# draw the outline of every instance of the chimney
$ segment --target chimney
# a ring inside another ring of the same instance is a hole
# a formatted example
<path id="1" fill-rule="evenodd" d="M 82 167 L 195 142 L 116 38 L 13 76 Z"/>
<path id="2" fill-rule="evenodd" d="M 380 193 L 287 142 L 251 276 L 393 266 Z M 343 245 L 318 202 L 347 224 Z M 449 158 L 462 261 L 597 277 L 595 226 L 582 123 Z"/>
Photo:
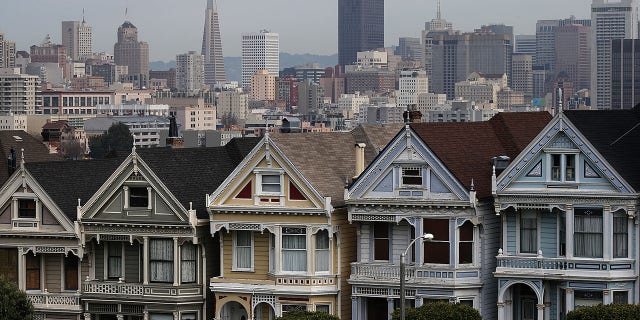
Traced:
<path id="1" fill-rule="evenodd" d="M 410 123 L 421 123 L 421 120 L 422 116 L 421 112 L 417 110 L 417 108 L 415 104 L 408 106 L 407 111 L 404 112 L 403 115 L 405 122 Z"/>
<path id="2" fill-rule="evenodd" d="M 496 176 L 498 176 L 509 166 L 511 158 L 505 155 L 501 155 L 503 156 L 492 157 L 493 163 L 493 165 L 495 169 Z"/>
<path id="3" fill-rule="evenodd" d="M 355 172 L 354 179 L 358 177 L 364 171 L 365 167 L 365 161 L 364 152 L 366 145 L 365 143 L 359 143 L 355 144 L 355 156 L 356 161 L 355 168 Z"/>

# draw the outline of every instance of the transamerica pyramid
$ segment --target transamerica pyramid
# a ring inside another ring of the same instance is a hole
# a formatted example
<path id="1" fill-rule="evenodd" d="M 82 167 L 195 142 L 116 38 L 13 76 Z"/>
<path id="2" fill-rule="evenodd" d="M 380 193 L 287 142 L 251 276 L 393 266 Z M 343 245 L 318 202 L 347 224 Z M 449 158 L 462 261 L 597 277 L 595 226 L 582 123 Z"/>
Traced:
<path id="1" fill-rule="evenodd" d="M 224 65 L 219 23 L 216 0 L 208 0 L 205 17 L 205 21 L 202 46 L 202 54 L 204 57 L 204 80 L 205 84 L 211 86 L 215 85 L 218 81 L 222 82 L 226 81 L 226 75 Z"/>

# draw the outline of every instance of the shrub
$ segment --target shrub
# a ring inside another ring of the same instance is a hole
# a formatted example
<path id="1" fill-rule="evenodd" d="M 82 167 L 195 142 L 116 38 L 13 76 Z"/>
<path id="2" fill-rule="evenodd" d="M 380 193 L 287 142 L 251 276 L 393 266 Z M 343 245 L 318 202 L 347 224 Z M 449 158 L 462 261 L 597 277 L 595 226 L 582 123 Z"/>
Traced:
<path id="1" fill-rule="evenodd" d="M 443 302 L 434 302 L 425 304 L 418 308 L 410 308 L 406 309 L 406 320 L 482 320 L 480 313 L 475 309 L 467 305 L 458 303 L 454 304 Z M 396 309 L 392 315 L 394 320 L 400 319 L 400 310 Z"/>
<path id="2" fill-rule="evenodd" d="M 11 282 L 7 281 L 0 275 L 0 319 L 7 320 L 22 320 L 27 319 L 29 320 L 33 318 L 34 310 L 32 305 L 24 292 L 20 291 L 16 285 Z"/>
<path id="3" fill-rule="evenodd" d="M 281 317 L 276 318 L 276 320 L 339 320 L 339 317 L 323 312 L 319 312 L 303 310 L 293 310 L 288 312 Z"/>
<path id="4" fill-rule="evenodd" d="M 598 320 L 602 319 L 611 320 L 625 320 L 640 319 L 640 305 L 609 304 L 610 305 L 602 305 L 587 307 L 582 307 L 576 310 L 569 312 L 566 317 L 566 320 Z"/>

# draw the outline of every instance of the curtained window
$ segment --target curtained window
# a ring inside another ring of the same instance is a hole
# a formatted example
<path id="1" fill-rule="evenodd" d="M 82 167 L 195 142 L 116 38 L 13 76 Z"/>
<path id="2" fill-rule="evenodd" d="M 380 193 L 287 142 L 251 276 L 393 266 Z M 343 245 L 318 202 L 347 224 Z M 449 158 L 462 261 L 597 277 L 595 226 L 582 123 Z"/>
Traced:
<path id="1" fill-rule="evenodd" d="M 554 181 L 560 181 L 561 179 L 561 155 L 559 154 L 552 154 L 551 157 L 551 179 Z"/>
<path id="2" fill-rule="evenodd" d="M 41 257 L 36 255 L 30 254 L 26 254 L 26 290 L 40 290 L 41 262 L 40 264 Z"/>
<path id="3" fill-rule="evenodd" d="M 623 213 L 615 213 L 613 219 L 613 258 L 624 258 L 628 257 L 628 217 Z"/>
<path id="4" fill-rule="evenodd" d="M 149 256 L 150 280 L 153 282 L 173 282 L 173 240 L 169 239 L 151 239 L 149 242 Z"/>
<path id="5" fill-rule="evenodd" d="M 18 202 L 18 217 L 21 218 L 36 218 L 36 201 L 33 199 L 19 199 Z"/>
<path id="6" fill-rule="evenodd" d="M 595 257 L 600 258 L 603 254 L 603 217 L 601 209 L 575 209 L 574 214 L 574 252 L 576 257 Z"/>
<path id="7" fill-rule="evenodd" d="M 78 274 L 79 260 L 77 256 L 73 255 L 67 255 L 64 259 L 64 272 L 65 290 L 78 290 Z"/>
<path id="8" fill-rule="evenodd" d="M 121 243 L 115 242 L 107 242 L 107 275 L 109 279 L 117 279 L 122 277 L 122 247 Z"/>
<path id="9" fill-rule="evenodd" d="M 235 231 L 234 246 L 234 270 L 249 270 L 253 267 L 252 260 L 252 231 Z"/>
<path id="10" fill-rule="evenodd" d="M 190 243 L 186 243 L 181 246 L 181 283 L 192 283 L 196 282 L 197 278 L 197 246 Z"/>
<path id="11" fill-rule="evenodd" d="M 424 263 L 443 264 L 450 264 L 450 258 L 449 219 L 423 219 L 423 227 L 424 233 L 430 233 L 434 236 L 433 240 L 424 242 Z"/>
<path id="12" fill-rule="evenodd" d="M 390 248 L 389 241 L 390 243 L 389 230 L 389 224 L 384 222 L 376 222 L 373 224 L 374 248 L 374 260 L 383 261 L 389 261 L 389 252 Z"/>
<path id="13" fill-rule="evenodd" d="M 466 221 L 459 229 L 460 238 L 459 241 L 459 264 L 466 264 L 473 263 L 473 246 L 474 226 L 470 221 Z"/>
<path id="14" fill-rule="evenodd" d="M 307 270 L 306 234 L 306 228 L 284 227 L 282 229 L 282 271 L 293 271 L 298 272 Z"/>
<path id="15" fill-rule="evenodd" d="M 522 212 L 520 216 L 520 253 L 537 253 L 538 241 L 537 237 L 538 231 L 537 213 L 533 210 L 527 210 Z"/>
<path id="16" fill-rule="evenodd" d="M 315 272 L 328 272 L 330 267 L 330 260 L 329 239 L 328 230 L 319 230 L 315 237 L 316 241 L 315 264 Z"/>

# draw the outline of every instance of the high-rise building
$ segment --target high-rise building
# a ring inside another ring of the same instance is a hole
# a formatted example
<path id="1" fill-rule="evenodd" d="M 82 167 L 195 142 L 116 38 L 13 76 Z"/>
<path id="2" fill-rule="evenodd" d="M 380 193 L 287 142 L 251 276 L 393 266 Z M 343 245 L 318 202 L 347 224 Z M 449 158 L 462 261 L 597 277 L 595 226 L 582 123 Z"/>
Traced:
<path id="1" fill-rule="evenodd" d="M 325 71 L 319 82 L 320 86 L 323 87 L 324 92 L 326 97 L 330 97 L 332 103 L 336 103 L 338 99 L 345 91 L 345 77 L 341 70 L 341 65 L 337 65 L 333 68 L 329 67 L 325 69 Z"/>
<path id="2" fill-rule="evenodd" d="M 118 29 L 117 35 L 118 41 L 114 46 L 114 61 L 116 65 L 128 66 L 128 76 L 127 81 L 132 82 L 136 88 L 140 88 L 147 87 L 147 83 L 149 79 L 149 48 L 148 43 L 138 41 L 138 30 L 131 22 L 125 21 Z"/>
<path id="3" fill-rule="evenodd" d="M 587 19 L 577 19 L 573 16 L 565 19 L 545 20 L 538 20 L 536 24 L 536 55 L 533 63 L 537 66 L 542 66 L 550 71 L 554 71 L 555 55 L 556 48 L 555 47 L 555 32 L 558 27 L 577 24 L 587 27 L 591 27 L 591 20 Z"/>
<path id="4" fill-rule="evenodd" d="M 578 90 L 589 88 L 591 84 L 591 61 L 590 57 L 591 53 L 591 35 L 590 37 L 591 28 L 581 25 L 576 24 L 572 25 L 567 25 L 556 28 L 555 33 L 555 74 L 566 73 L 566 77 L 572 82 L 574 88 Z"/>
<path id="5" fill-rule="evenodd" d="M 4 34 L 0 32 L 0 68 L 11 68 L 15 67 L 16 51 L 15 46 L 15 42 L 8 41 L 4 39 Z"/>
<path id="6" fill-rule="evenodd" d="M 530 55 L 535 58 L 536 52 L 536 35 L 515 35 L 514 46 L 514 53 L 519 54 L 526 54 Z"/>
<path id="7" fill-rule="evenodd" d="M 272 74 L 267 70 L 257 70 L 251 77 L 251 83 L 250 98 L 253 100 L 267 101 L 271 101 L 275 100 L 275 96 L 276 86 L 275 80 L 276 76 Z"/>
<path id="8" fill-rule="evenodd" d="M 591 8 L 592 15 L 591 64 L 591 106 L 600 109 L 611 109 L 611 41 L 615 39 L 633 39 L 638 37 L 638 4 L 637 0 L 621 0 L 616 2 L 605 0 L 593 0 Z"/>
<path id="9" fill-rule="evenodd" d="M 394 53 L 395 55 L 399 55 L 403 60 L 416 61 L 420 63 L 424 63 L 424 56 L 423 51 L 424 49 L 421 43 L 421 38 L 403 37 L 399 37 L 399 44 Z"/>
<path id="10" fill-rule="evenodd" d="M 188 53 L 176 55 L 176 86 L 179 91 L 190 93 L 200 92 L 204 86 L 204 59 L 202 55 L 198 54 L 194 51 L 189 51 Z"/>
<path id="11" fill-rule="evenodd" d="M 204 81 L 206 85 L 212 86 L 216 84 L 216 82 L 222 82 L 226 81 L 226 75 L 223 58 L 222 43 L 221 39 L 219 21 L 216 0 L 208 0 L 205 15 L 205 22 L 203 35 L 202 48 L 201 52 L 204 57 Z"/>
<path id="12" fill-rule="evenodd" d="M 422 44 L 424 45 L 423 52 L 423 56 L 424 60 L 423 65 L 425 69 L 427 77 L 429 78 L 429 85 L 431 85 L 432 65 L 433 43 L 432 39 L 434 34 L 438 33 L 443 34 L 453 33 L 453 27 L 451 23 L 441 18 L 441 14 L 440 1 L 438 1 L 437 12 L 436 20 L 435 18 L 430 21 L 425 23 L 425 30 L 422 31 Z"/>
<path id="13" fill-rule="evenodd" d="M 66 47 L 68 56 L 74 61 L 82 60 L 92 55 L 92 27 L 88 25 L 83 16 L 83 21 L 62 21 L 62 45 Z"/>
<path id="14" fill-rule="evenodd" d="M 318 113 L 319 110 L 321 110 L 323 103 L 324 92 L 322 87 L 318 84 L 313 82 L 309 79 L 300 82 L 297 87 L 298 95 L 298 113 L 305 115 L 312 113 Z"/>
<path id="15" fill-rule="evenodd" d="M 640 64 L 640 40 L 636 39 L 617 39 L 612 41 L 611 62 L 611 109 L 629 109 L 635 107 L 640 101 L 640 68 L 636 67 Z"/>
<path id="16" fill-rule="evenodd" d="M 63 69 L 63 74 L 67 75 L 67 54 L 66 47 L 62 45 L 52 43 L 48 34 L 45 39 L 38 45 L 32 45 L 30 48 L 30 54 L 31 62 L 53 63 L 57 63 L 59 67 Z"/>
<path id="17" fill-rule="evenodd" d="M 419 94 L 428 93 L 428 81 L 425 70 L 404 70 L 400 72 L 399 79 L 399 89 L 396 95 L 397 99 L 397 106 L 407 109 L 408 106 L 416 106 Z"/>
<path id="18" fill-rule="evenodd" d="M 338 0 L 338 48 L 339 64 L 343 67 L 354 63 L 357 58 L 357 52 L 367 51 L 384 47 L 384 0 Z"/>
<path id="19" fill-rule="evenodd" d="M 3 83 L 0 87 L 0 115 L 19 114 L 26 114 L 28 115 L 35 114 L 36 107 L 39 107 L 41 99 L 36 93 L 40 84 L 40 78 L 35 76 L 20 74 L 20 68 L 0 68 L 0 83 Z"/>
<path id="20" fill-rule="evenodd" d="M 527 100 L 532 99 L 533 95 L 533 73 L 532 69 L 533 65 L 533 56 L 529 54 L 514 54 L 512 57 L 512 68 L 511 75 L 512 73 L 511 88 L 515 91 L 522 92 Z"/>
<path id="21" fill-rule="evenodd" d="M 242 83 L 243 87 L 246 91 L 250 91 L 251 76 L 258 70 L 268 70 L 271 75 L 279 75 L 279 34 L 264 30 L 257 33 L 252 33 L 242 34 Z"/>

